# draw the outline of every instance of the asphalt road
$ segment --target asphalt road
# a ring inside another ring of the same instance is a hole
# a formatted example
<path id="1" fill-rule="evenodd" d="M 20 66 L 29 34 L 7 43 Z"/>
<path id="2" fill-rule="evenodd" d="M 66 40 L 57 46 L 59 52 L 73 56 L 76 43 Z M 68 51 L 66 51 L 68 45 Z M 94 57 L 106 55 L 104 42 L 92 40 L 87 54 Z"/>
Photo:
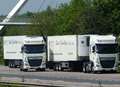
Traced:
<path id="1" fill-rule="evenodd" d="M 87 83 L 93 83 L 98 84 L 99 82 L 103 84 L 115 84 L 120 85 L 120 74 L 118 73 L 112 73 L 96 74 L 86 74 L 78 72 L 56 72 L 52 71 L 48 72 L 49 71 L 43 72 L 22 72 L 18 70 L 20 69 L 10 69 L 6 67 L 2 66 L 0 66 L 0 76 L 3 77 L 3 76 L 8 77 L 18 77 L 22 78 L 23 77 L 27 79 L 33 79 L 48 80 L 61 81 L 72 82 Z"/>

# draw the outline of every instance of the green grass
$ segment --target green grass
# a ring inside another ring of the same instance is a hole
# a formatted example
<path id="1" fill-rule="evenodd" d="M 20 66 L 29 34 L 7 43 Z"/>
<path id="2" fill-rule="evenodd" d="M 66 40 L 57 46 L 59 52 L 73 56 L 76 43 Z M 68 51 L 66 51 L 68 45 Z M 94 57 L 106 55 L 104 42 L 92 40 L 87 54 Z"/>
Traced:
<path id="1" fill-rule="evenodd" d="M 12 85 L 8 85 L 0 84 L 0 87 L 24 87 L 22 86 Z"/>

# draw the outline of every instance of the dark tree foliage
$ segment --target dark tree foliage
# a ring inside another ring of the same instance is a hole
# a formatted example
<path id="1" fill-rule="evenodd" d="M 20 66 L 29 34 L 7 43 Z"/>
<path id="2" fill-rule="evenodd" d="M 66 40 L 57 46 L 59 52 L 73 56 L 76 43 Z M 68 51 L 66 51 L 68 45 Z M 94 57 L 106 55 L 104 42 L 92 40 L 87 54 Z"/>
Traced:
<path id="1" fill-rule="evenodd" d="M 119 27 L 120 29 L 120 9 L 119 11 L 120 7 L 120 0 L 95 0 L 94 2 L 94 6 L 96 14 L 100 17 L 97 17 L 97 20 L 99 24 L 97 26 L 99 30 L 100 30 L 102 34 L 106 34 L 111 33 L 117 35 L 119 35 L 120 31 Z"/>
<path id="2" fill-rule="evenodd" d="M 34 22 L 36 22 L 40 24 L 40 26 L 36 27 L 38 30 L 39 31 L 44 32 L 44 34 L 49 35 L 57 35 L 72 34 L 79 34 L 81 33 L 81 29 L 83 29 L 79 27 L 76 25 L 80 25 L 79 24 L 78 20 L 80 16 L 84 10 L 85 6 L 85 2 L 82 0 L 70 0 L 72 1 L 68 4 L 63 4 L 57 9 L 51 9 L 49 6 L 48 9 L 46 11 L 42 12 L 41 12 L 37 14 L 35 19 Z"/>

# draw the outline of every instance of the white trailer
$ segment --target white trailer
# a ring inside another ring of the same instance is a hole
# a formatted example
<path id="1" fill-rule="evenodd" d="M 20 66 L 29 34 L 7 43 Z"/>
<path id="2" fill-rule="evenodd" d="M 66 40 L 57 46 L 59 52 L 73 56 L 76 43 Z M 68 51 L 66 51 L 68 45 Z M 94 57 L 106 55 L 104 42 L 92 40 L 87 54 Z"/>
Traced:
<path id="1" fill-rule="evenodd" d="M 48 54 L 48 58 L 47 67 L 57 70 L 69 69 L 72 70 L 77 70 L 85 72 L 89 72 L 106 71 L 116 71 L 118 66 L 118 45 L 116 41 L 116 38 L 112 35 L 66 35 L 62 36 L 48 36 Z M 102 49 L 102 53 L 101 51 Z"/>
<path id="2" fill-rule="evenodd" d="M 3 37 L 3 43 L 4 55 L 5 65 L 7 65 L 11 67 L 13 67 L 20 66 L 20 70 L 27 71 L 29 69 L 44 70 L 45 70 L 46 66 L 45 67 L 46 58 L 45 45 L 45 41 L 44 43 L 43 37 L 39 36 L 7 36 Z"/>
<path id="3" fill-rule="evenodd" d="M 22 62 L 22 57 L 21 48 L 23 44 L 23 42 L 24 36 L 6 36 L 4 37 L 3 38 L 3 42 L 4 56 L 5 65 L 11 67 L 15 67 L 20 66 L 21 60 Z"/>
<path id="4" fill-rule="evenodd" d="M 55 70 L 61 70 L 66 69 L 75 70 L 79 70 L 77 69 L 81 70 L 81 66 L 80 68 L 82 62 L 80 61 L 78 60 L 80 60 L 79 53 L 77 52 L 81 51 L 77 49 L 79 49 L 78 46 L 79 45 L 78 42 L 78 36 L 76 35 L 65 35 L 63 36 L 48 36 L 48 49 L 47 47 L 48 51 L 48 62 L 47 66 L 54 69 Z M 85 50 L 86 48 L 85 49 L 83 48 L 81 49 Z M 83 55 L 85 54 L 80 53 Z M 84 39 L 84 38 L 85 37 L 81 38 Z M 86 57 L 86 52 L 85 55 Z"/>

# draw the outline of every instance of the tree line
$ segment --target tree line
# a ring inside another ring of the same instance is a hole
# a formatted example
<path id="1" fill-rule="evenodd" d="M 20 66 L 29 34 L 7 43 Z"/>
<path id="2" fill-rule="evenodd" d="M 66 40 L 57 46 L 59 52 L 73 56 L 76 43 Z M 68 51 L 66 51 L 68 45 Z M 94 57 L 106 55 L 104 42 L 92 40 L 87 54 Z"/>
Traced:
<path id="1" fill-rule="evenodd" d="M 1 33 L 5 33 L 2 35 L 42 35 L 40 34 L 49 35 L 57 35 L 76 34 L 113 34 L 117 36 L 119 36 L 120 32 L 120 9 L 119 11 L 120 5 L 120 0 L 71 0 L 70 3 L 65 4 L 61 4 L 57 9 L 49 7 L 44 11 L 35 13 L 29 12 L 22 16 L 25 17 L 29 17 L 33 23 L 39 23 L 39 25 L 35 26 L 6 26 L 3 32 Z"/>

